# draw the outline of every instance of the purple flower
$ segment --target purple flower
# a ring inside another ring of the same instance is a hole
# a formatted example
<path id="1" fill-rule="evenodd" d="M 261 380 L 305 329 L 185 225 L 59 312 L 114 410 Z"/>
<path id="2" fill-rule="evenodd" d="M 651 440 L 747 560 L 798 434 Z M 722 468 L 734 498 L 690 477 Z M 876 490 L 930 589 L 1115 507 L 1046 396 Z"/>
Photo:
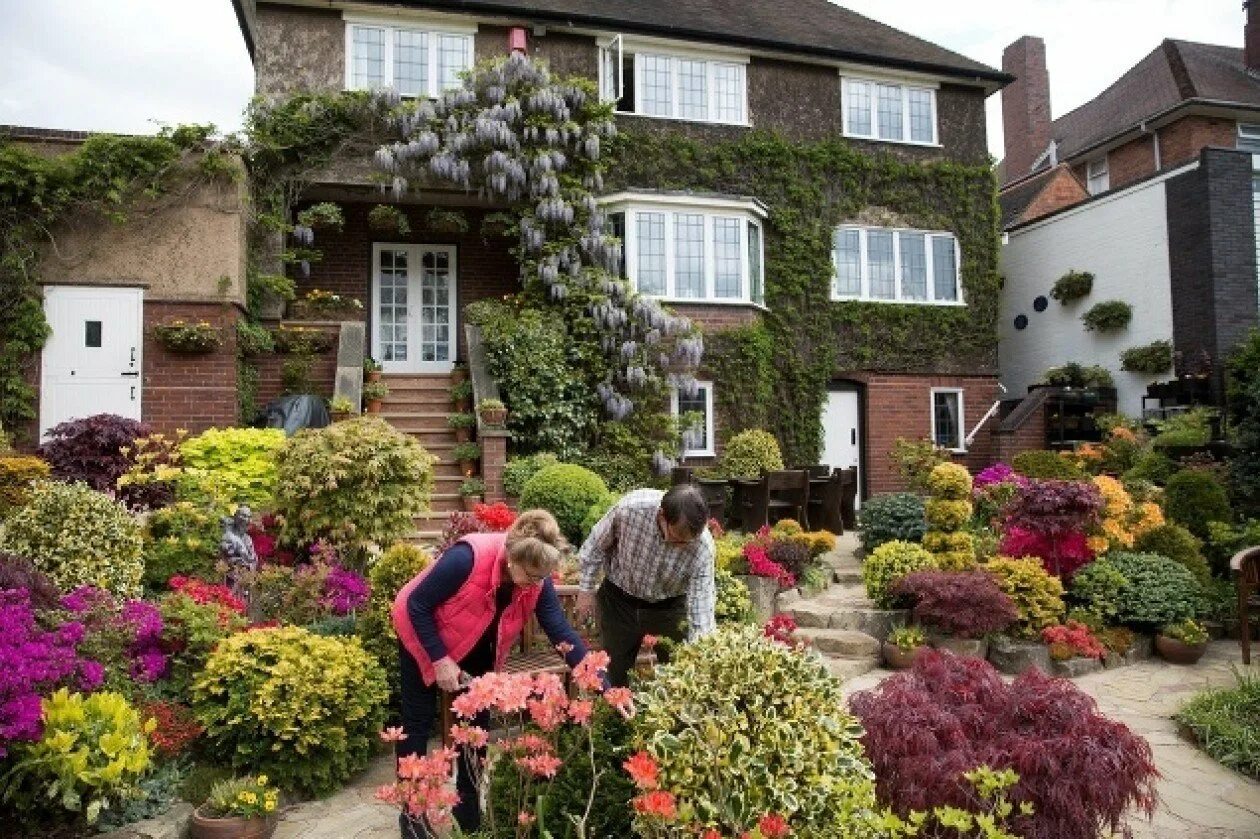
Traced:
<path id="1" fill-rule="evenodd" d="M 998 462 L 983 470 L 974 477 L 973 486 L 976 490 L 993 484 L 1006 483 L 1013 483 L 1019 486 L 1027 485 L 1027 478 L 1014 471 L 1012 467 L 1002 462 Z"/>
<path id="2" fill-rule="evenodd" d="M 362 576 L 350 570 L 334 565 L 325 578 L 323 603 L 338 615 L 345 615 L 366 603 L 370 594 L 370 586 Z"/>

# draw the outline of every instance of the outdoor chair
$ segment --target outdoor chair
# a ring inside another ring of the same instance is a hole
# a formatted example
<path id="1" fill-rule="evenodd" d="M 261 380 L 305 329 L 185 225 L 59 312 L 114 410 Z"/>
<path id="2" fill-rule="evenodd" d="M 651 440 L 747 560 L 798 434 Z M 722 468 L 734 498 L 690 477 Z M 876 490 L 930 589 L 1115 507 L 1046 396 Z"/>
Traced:
<path id="1" fill-rule="evenodd" d="M 852 530 L 856 528 L 856 502 L 858 490 L 858 479 L 856 466 L 845 469 L 836 469 L 835 474 L 841 475 L 841 493 L 840 506 L 841 518 L 844 528 Z"/>
<path id="2" fill-rule="evenodd" d="M 750 532 L 784 518 L 794 518 L 808 530 L 809 475 L 804 469 L 767 472 L 758 482 L 745 482 L 741 487 L 741 517 L 744 530 Z"/>
<path id="3" fill-rule="evenodd" d="M 812 527 L 816 529 L 820 528 L 841 535 L 845 530 L 841 511 L 844 475 L 838 470 L 834 473 L 822 477 L 826 480 L 811 478 L 808 505 L 808 516 Z"/>
<path id="4" fill-rule="evenodd" d="M 1240 624 L 1240 641 L 1244 666 L 1250 664 L 1251 629 L 1250 622 L 1250 610 L 1255 609 L 1260 610 L 1260 545 L 1239 551 L 1231 559 L 1230 568 L 1237 575 L 1238 597 L 1238 617 Z"/>

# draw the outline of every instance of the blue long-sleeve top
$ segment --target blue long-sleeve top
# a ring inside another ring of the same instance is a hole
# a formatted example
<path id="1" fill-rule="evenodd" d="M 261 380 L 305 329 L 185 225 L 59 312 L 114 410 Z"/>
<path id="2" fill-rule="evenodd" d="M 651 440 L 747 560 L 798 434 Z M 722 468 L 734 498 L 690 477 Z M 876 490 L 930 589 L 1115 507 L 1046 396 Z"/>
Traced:
<path id="1" fill-rule="evenodd" d="M 432 569 L 412 592 L 407 601 L 408 613 L 421 644 L 433 663 L 447 656 L 448 651 L 439 634 L 434 616 L 434 610 L 458 591 L 471 576 L 474 560 L 472 547 L 459 541 L 441 554 Z M 565 642 L 573 646 L 564 657 L 568 666 L 573 667 L 586 656 L 587 650 L 581 638 L 567 621 L 551 579 L 547 578 L 542 583 L 542 590 L 535 609 L 538 623 L 554 646 Z M 500 599 L 499 607 L 500 614 L 507 604 Z M 497 626 L 497 619 L 491 626 Z"/>

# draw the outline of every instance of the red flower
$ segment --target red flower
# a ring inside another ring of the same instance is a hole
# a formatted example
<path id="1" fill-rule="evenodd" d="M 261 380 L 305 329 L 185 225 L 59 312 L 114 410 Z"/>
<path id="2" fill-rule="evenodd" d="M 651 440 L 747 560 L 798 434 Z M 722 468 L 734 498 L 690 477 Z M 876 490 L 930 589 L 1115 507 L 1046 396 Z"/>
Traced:
<path id="1" fill-rule="evenodd" d="M 786 614 L 777 614 L 767 621 L 763 628 L 763 634 L 777 643 L 787 646 L 794 646 L 795 639 L 794 634 L 799 627 L 793 618 Z"/>
<path id="2" fill-rule="evenodd" d="M 762 816 L 758 823 L 758 828 L 764 839 L 782 839 L 790 834 L 790 828 L 786 820 L 782 815 L 775 813 L 772 813 Z"/>
<path id="3" fill-rule="evenodd" d="M 659 642 L 659 637 L 649 634 L 643 636 L 641 644 L 645 650 L 652 650 Z"/>
<path id="4" fill-rule="evenodd" d="M 203 729 L 197 721 L 189 707 L 175 702 L 160 700 L 145 704 L 141 708 L 142 715 L 146 718 L 153 718 L 156 722 L 156 726 L 149 737 L 155 748 L 163 757 L 172 758 L 180 754 L 203 733 Z"/>
<path id="5" fill-rule="evenodd" d="M 516 518 L 516 513 L 502 502 L 492 504 L 476 504 L 473 511 L 476 518 L 492 531 L 505 531 L 510 528 Z"/>
<path id="6" fill-rule="evenodd" d="M 636 812 L 640 814 L 657 818 L 667 821 L 672 820 L 677 816 L 676 800 L 674 795 L 668 791 L 655 790 L 645 793 L 633 799 L 632 804 Z"/>
<path id="7" fill-rule="evenodd" d="M 646 790 L 656 789 L 659 785 L 659 766 L 649 754 L 643 751 L 639 751 L 622 763 L 623 767 L 631 777 L 637 787 Z"/>

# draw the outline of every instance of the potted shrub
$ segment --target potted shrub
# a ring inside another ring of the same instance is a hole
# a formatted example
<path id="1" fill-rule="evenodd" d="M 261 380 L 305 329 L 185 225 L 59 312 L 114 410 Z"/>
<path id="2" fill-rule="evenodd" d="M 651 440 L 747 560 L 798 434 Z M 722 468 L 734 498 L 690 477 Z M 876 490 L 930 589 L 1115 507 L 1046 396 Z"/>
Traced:
<path id="1" fill-rule="evenodd" d="M 894 628 L 882 645 L 885 662 L 890 669 L 897 670 L 909 669 L 920 651 L 927 646 L 927 637 L 921 627 L 911 625 Z"/>
<path id="2" fill-rule="evenodd" d="M 439 232 L 453 234 L 462 234 L 468 232 L 469 224 L 462 211 L 445 208 L 433 207 L 426 216 L 426 225 L 429 229 Z"/>
<path id="3" fill-rule="evenodd" d="M 454 431 L 457 444 L 458 443 L 468 442 L 471 438 L 471 431 L 476 422 L 476 417 L 470 413 L 456 413 L 449 416 L 448 421 L 448 425 Z"/>
<path id="4" fill-rule="evenodd" d="M 450 397 L 455 411 L 463 413 L 470 410 L 473 392 L 471 380 L 465 379 L 461 379 L 453 384 L 450 390 Z"/>
<path id="5" fill-rule="evenodd" d="M 1190 617 L 1176 623 L 1166 625 L 1156 637 L 1155 646 L 1162 657 L 1174 664 L 1194 664 L 1202 657 L 1207 647 L 1209 636 L 1205 628 Z"/>
<path id="6" fill-rule="evenodd" d="M 369 356 L 365 356 L 363 363 L 364 380 L 367 382 L 373 382 L 380 381 L 382 376 L 382 365 L 378 362 Z"/>
<path id="7" fill-rule="evenodd" d="M 455 445 L 452 450 L 452 458 L 459 462 L 461 473 L 467 476 L 475 472 L 476 462 L 481 458 L 481 449 L 476 443 L 468 442 L 462 442 Z"/>
<path id="8" fill-rule="evenodd" d="M 950 650 L 956 654 L 984 658 L 987 653 L 988 643 L 984 636 L 1005 630 L 1016 622 L 1018 613 L 1014 603 L 991 575 L 979 570 L 955 572 L 934 570 L 920 570 L 907 574 L 892 585 L 891 592 L 895 597 L 903 597 L 912 601 L 914 619 L 931 630 L 933 646 Z"/>
<path id="9" fill-rule="evenodd" d="M 337 422 L 347 419 L 354 411 L 354 405 L 346 396 L 335 396 L 330 401 L 329 405 L 332 421 Z"/>
<path id="10" fill-rule="evenodd" d="M 478 406 L 478 413 L 482 420 L 488 425 L 496 427 L 500 427 L 504 425 L 507 417 L 507 409 L 503 402 L 497 399 L 484 399 Z"/>
<path id="11" fill-rule="evenodd" d="M 465 512 L 472 512 L 477 504 L 482 503 L 485 489 L 484 481 L 478 477 L 468 477 L 460 486 L 459 491 Z"/>
<path id="12" fill-rule="evenodd" d="M 370 227 L 376 230 L 394 232 L 401 236 L 405 236 L 410 233 L 410 224 L 405 214 L 396 207 L 389 205 L 376 205 L 368 212 L 368 222 Z"/>
<path id="13" fill-rule="evenodd" d="M 369 382 L 364 385 L 362 395 L 367 413 L 372 414 L 380 413 L 382 401 L 389 394 L 389 388 L 384 382 L 380 381 Z"/>
<path id="14" fill-rule="evenodd" d="M 233 778 L 214 784 L 207 801 L 194 811 L 189 824 L 189 839 L 268 839 L 276 830 L 279 791 L 267 785 L 267 776 L 261 775 L 255 777 Z"/>
<path id="15" fill-rule="evenodd" d="M 349 319 L 358 319 L 363 313 L 364 308 L 362 302 L 358 299 L 319 289 L 312 289 L 301 298 L 290 302 L 290 317 L 297 320 L 334 321 Z"/>

